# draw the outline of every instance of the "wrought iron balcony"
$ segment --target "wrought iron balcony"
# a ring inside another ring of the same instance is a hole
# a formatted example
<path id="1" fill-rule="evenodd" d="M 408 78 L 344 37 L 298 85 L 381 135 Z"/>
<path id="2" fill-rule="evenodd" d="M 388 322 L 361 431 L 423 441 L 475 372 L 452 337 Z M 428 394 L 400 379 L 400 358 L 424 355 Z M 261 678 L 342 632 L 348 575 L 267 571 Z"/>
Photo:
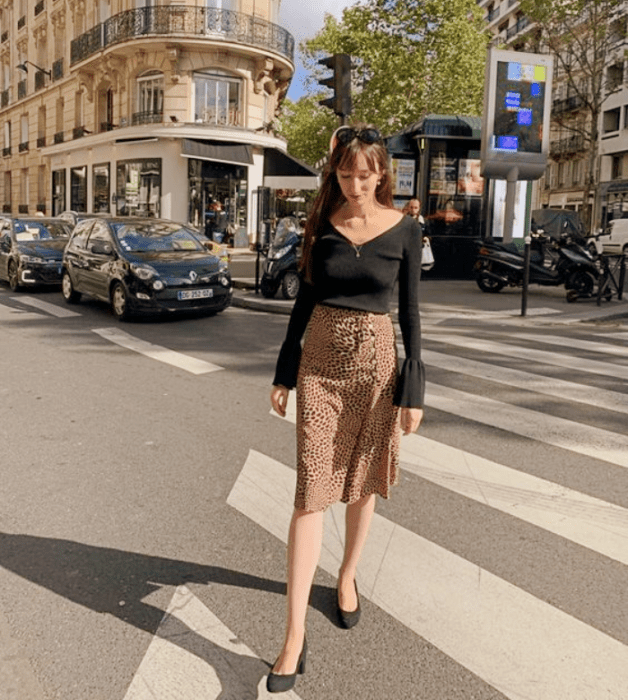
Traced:
<path id="1" fill-rule="evenodd" d="M 23 142 L 18 145 L 18 149 L 19 153 L 23 153 L 28 151 L 29 149 L 29 142 L 28 141 L 24 142 Z"/>
<path id="2" fill-rule="evenodd" d="M 64 141 L 64 133 L 65 132 L 61 131 L 54 134 L 54 143 L 56 144 L 65 142 Z"/>
<path id="3" fill-rule="evenodd" d="M 511 39 L 525 29 L 529 24 L 529 20 L 525 17 L 521 17 L 513 26 L 508 28 L 507 33 L 507 40 Z"/>
<path id="4" fill-rule="evenodd" d="M 59 59 L 55 61 L 52 65 L 52 80 L 55 81 L 63 78 L 64 73 L 63 64 L 63 58 L 59 58 Z"/>
<path id="5" fill-rule="evenodd" d="M 37 138 L 37 148 L 41 148 L 46 146 L 46 138 L 45 136 L 41 136 Z"/>
<path id="6" fill-rule="evenodd" d="M 26 16 L 23 16 L 19 18 L 17 22 L 17 29 L 19 30 L 25 26 L 26 24 Z"/>
<path id="7" fill-rule="evenodd" d="M 10 91 L 8 87 L 7 89 L 3 91 L 0 95 L 0 105 L 1 107 L 5 107 L 9 105 L 10 99 Z"/>
<path id="8" fill-rule="evenodd" d="M 46 204 L 44 203 L 38 203 L 36 206 L 36 211 L 41 212 L 45 214 L 46 210 Z"/>
<path id="9" fill-rule="evenodd" d="M 11 155 L 11 148 L 10 146 L 8 147 L 4 147 L 3 150 L 2 155 L 3 153 L 3 157 L 6 157 Z"/>
<path id="10" fill-rule="evenodd" d="M 19 84 L 17 85 L 18 89 L 18 99 L 22 99 L 22 98 L 26 97 L 27 91 L 27 80 L 23 80 L 17 83 Z"/>
<path id="11" fill-rule="evenodd" d="M 40 14 L 45 8 L 45 2 L 44 0 L 40 0 L 35 6 L 34 11 L 34 15 L 36 16 Z"/>
<path id="12" fill-rule="evenodd" d="M 583 98 L 579 95 L 573 95 L 567 98 L 559 100 L 555 100 L 552 105 L 552 114 L 558 114 L 566 112 L 575 111 L 581 108 L 584 103 Z"/>
<path id="13" fill-rule="evenodd" d="M 562 139 L 550 144 L 550 152 L 554 155 L 567 155 L 585 151 L 585 144 L 584 137 L 578 133 Z"/>
<path id="14" fill-rule="evenodd" d="M 5 203 L 3 206 L 2 211 L 3 209 L 3 213 L 12 213 L 12 207 L 11 203 Z"/>
<path id="15" fill-rule="evenodd" d="M 2 33 L 0 37 L 0 43 L 3 43 L 8 40 L 9 36 L 9 34 L 8 30 L 3 32 Z"/>
<path id="16" fill-rule="evenodd" d="M 73 139 L 77 139 L 82 137 L 86 134 L 86 130 L 83 126 L 73 127 Z"/>
<path id="17" fill-rule="evenodd" d="M 28 204 L 19 204 L 18 207 L 18 212 L 21 214 L 28 214 L 29 209 Z"/>
<path id="18" fill-rule="evenodd" d="M 120 12 L 71 41 L 71 65 L 83 60 L 103 48 L 140 37 L 157 35 L 161 36 L 176 35 L 200 36 L 215 40 L 224 40 L 273 50 L 285 56 L 292 61 L 294 54 L 294 39 L 288 31 L 275 24 L 247 14 L 228 10 L 176 5 L 178 6 L 144 7 Z"/>
<path id="19" fill-rule="evenodd" d="M 487 22 L 490 23 L 500 16 L 500 8 L 498 5 L 497 7 L 490 11 L 487 16 Z"/>
<path id="20" fill-rule="evenodd" d="M 46 73 L 43 71 L 37 71 L 35 74 L 35 91 L 45 88 L 45 83 Z"/>
<path id="21" fill-rule="evenodd" d="M 136 125 L 154 123 L 161 123 L 163 120 L 163 112 L 138 112 L 132 114 L 132 125 Z"/>

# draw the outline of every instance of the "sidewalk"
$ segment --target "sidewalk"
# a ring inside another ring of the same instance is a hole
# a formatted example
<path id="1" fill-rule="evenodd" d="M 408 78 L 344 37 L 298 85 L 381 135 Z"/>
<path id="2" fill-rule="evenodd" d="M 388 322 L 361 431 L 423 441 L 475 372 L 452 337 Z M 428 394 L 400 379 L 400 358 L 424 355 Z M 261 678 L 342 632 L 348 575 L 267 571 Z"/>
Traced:
<path id="1" fill-rule="evenodd" d="M 536 326 L 561 324 L 565 325 L 586 322 L 608 322 L 615 321 L 628 323 L 628 292 L 624 292 L 622 301 L 615 297 L 609 302 L 603 300 L 601 306 L 597 306 L 596 299 L 583 299 L 573 303 L 567 303 L 564 288 L 530 286 L 525 317 L 521 315 L 522 294 L 520 289 L 506 289 L 497 294 L 488 294 L 481 292 L 473 280 L 422 280 L 421 285 L 421 311 L 427 322 L 438 319 L 452 318 L 513 323 Z M 284 300 L 279 292 L 273 300 L 254 292 L 255 280 L 248 278 L 234 279 L 234 306 L 265 312 L 289 315 L 294 301 Z"/>

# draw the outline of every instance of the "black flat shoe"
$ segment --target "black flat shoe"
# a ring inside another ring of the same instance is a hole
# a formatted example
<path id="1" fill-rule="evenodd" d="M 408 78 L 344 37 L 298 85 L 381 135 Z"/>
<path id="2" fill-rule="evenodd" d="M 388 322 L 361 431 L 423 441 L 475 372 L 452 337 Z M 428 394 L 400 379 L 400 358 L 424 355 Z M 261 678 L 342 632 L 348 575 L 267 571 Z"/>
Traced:
<path id="1" fill-rule="evenodd" d="M 354 581 L 358 605 L 356 610 L 349 612 L 342 610 L 338 602 L 337 603 L 337 613 L 340 626 L 346 629 L 349 629 L 355 626 L 359 621 L 361 614 L 360 600 L 356 581 Z"/>
<path id="2" fill-rule="evenodd" d="M 297 675 L 305 673 L 305 667 L 307 651 L 307 641 L 305 637 L 303 647 L 297 663 L 297 667 L 295 673 L 286 675 L 282 674 L 276 674 L 271 671 L 267 678 L 267 688 L 268 692 L 273 693 L 287 692 L 293 688 L 296 682 Z"/>

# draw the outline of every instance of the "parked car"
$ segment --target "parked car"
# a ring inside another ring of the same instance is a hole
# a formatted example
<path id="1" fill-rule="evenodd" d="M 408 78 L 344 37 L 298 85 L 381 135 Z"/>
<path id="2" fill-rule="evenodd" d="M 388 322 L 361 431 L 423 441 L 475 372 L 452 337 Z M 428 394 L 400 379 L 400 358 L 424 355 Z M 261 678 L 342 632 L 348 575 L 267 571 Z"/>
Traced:
<path id="1" fill-rule="evenodd" d="M 38 285 L 59 285 L 61 281 L 63 251 L 70 237 L 71 228 L 65 221 L 55 218 L 33 217 L 0 217 L 0 279 L 7 280 L 11 289 L 17 291 L 23 287 L 34 287 Z"/>
<path id="2" fill-rule="evenodd" d="M 63 256 L 62 293 L 67 303 L 77 303 L 83 293 L 110 303 L 113 314 L 122 321 L 135 313 L 147 312 L 195 310 L 222 311 L 230 305 L 232 298 L 232 285 L 228 264 L 209 251 L 197 233 L 187 226 L 166 220 L 135 217 L 94 217 L 77 222 Z"/>
<path id="3" fill-rule="evenodd" d="M 590 245 L 598 253 L 624 254 L 628 256 L 628 219 L 615 219 L 610 222 L 608 228 L 602 233 L 593 236 Z"/>

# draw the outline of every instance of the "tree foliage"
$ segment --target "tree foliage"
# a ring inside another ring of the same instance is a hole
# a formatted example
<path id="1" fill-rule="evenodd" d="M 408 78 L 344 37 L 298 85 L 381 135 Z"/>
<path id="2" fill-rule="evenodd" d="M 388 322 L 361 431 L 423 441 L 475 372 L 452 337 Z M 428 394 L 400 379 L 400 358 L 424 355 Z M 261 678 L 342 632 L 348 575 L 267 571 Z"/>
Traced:
<path id="1" fill-rule="evenodd" d="M 520 7 L 532 25 L 526 48 L 553 54 L 555 60 L 554 81 L 554 108 L 552 113 L 554 157 L 558 159 L 573 157 L 576 146 L 585 154 L 584 217 L 590 224 L 589 199 L 599 182 L 599 121 L 604 101 L 623 85 L 623 42 L 626 36 L 626 19 L 623 0 L 521 0 Z M 621 78 L 613 68 L 614 63 L 621 64 Z"/>
<path id="2" fill-rule="evenodd" d="M 479 115 L 482 108 L 485 60 L 488 37 L 480 10 L 475 0 L 365 0 L 344 10 L 341 21 L 328 14 L 321 32 L 300 46 L 309 75 L 307 83 L 312 92 L 321 90 L 316 81 L 329 72 L 317 63 L 320 58 L 337 53 L 346 53 L 352 56 L 353 100 L 352 120 L 377 124 L 385 134 L 390 134 L 430 113 Z M 324 155 L 331 132 L 338 122 L 328 109 L 319 107 L 317 103 L 326 94 L 317 94 L 286 105 L 280 121 L 283 135 L 287 138 L 290 152 L 312 163 Z"/>

